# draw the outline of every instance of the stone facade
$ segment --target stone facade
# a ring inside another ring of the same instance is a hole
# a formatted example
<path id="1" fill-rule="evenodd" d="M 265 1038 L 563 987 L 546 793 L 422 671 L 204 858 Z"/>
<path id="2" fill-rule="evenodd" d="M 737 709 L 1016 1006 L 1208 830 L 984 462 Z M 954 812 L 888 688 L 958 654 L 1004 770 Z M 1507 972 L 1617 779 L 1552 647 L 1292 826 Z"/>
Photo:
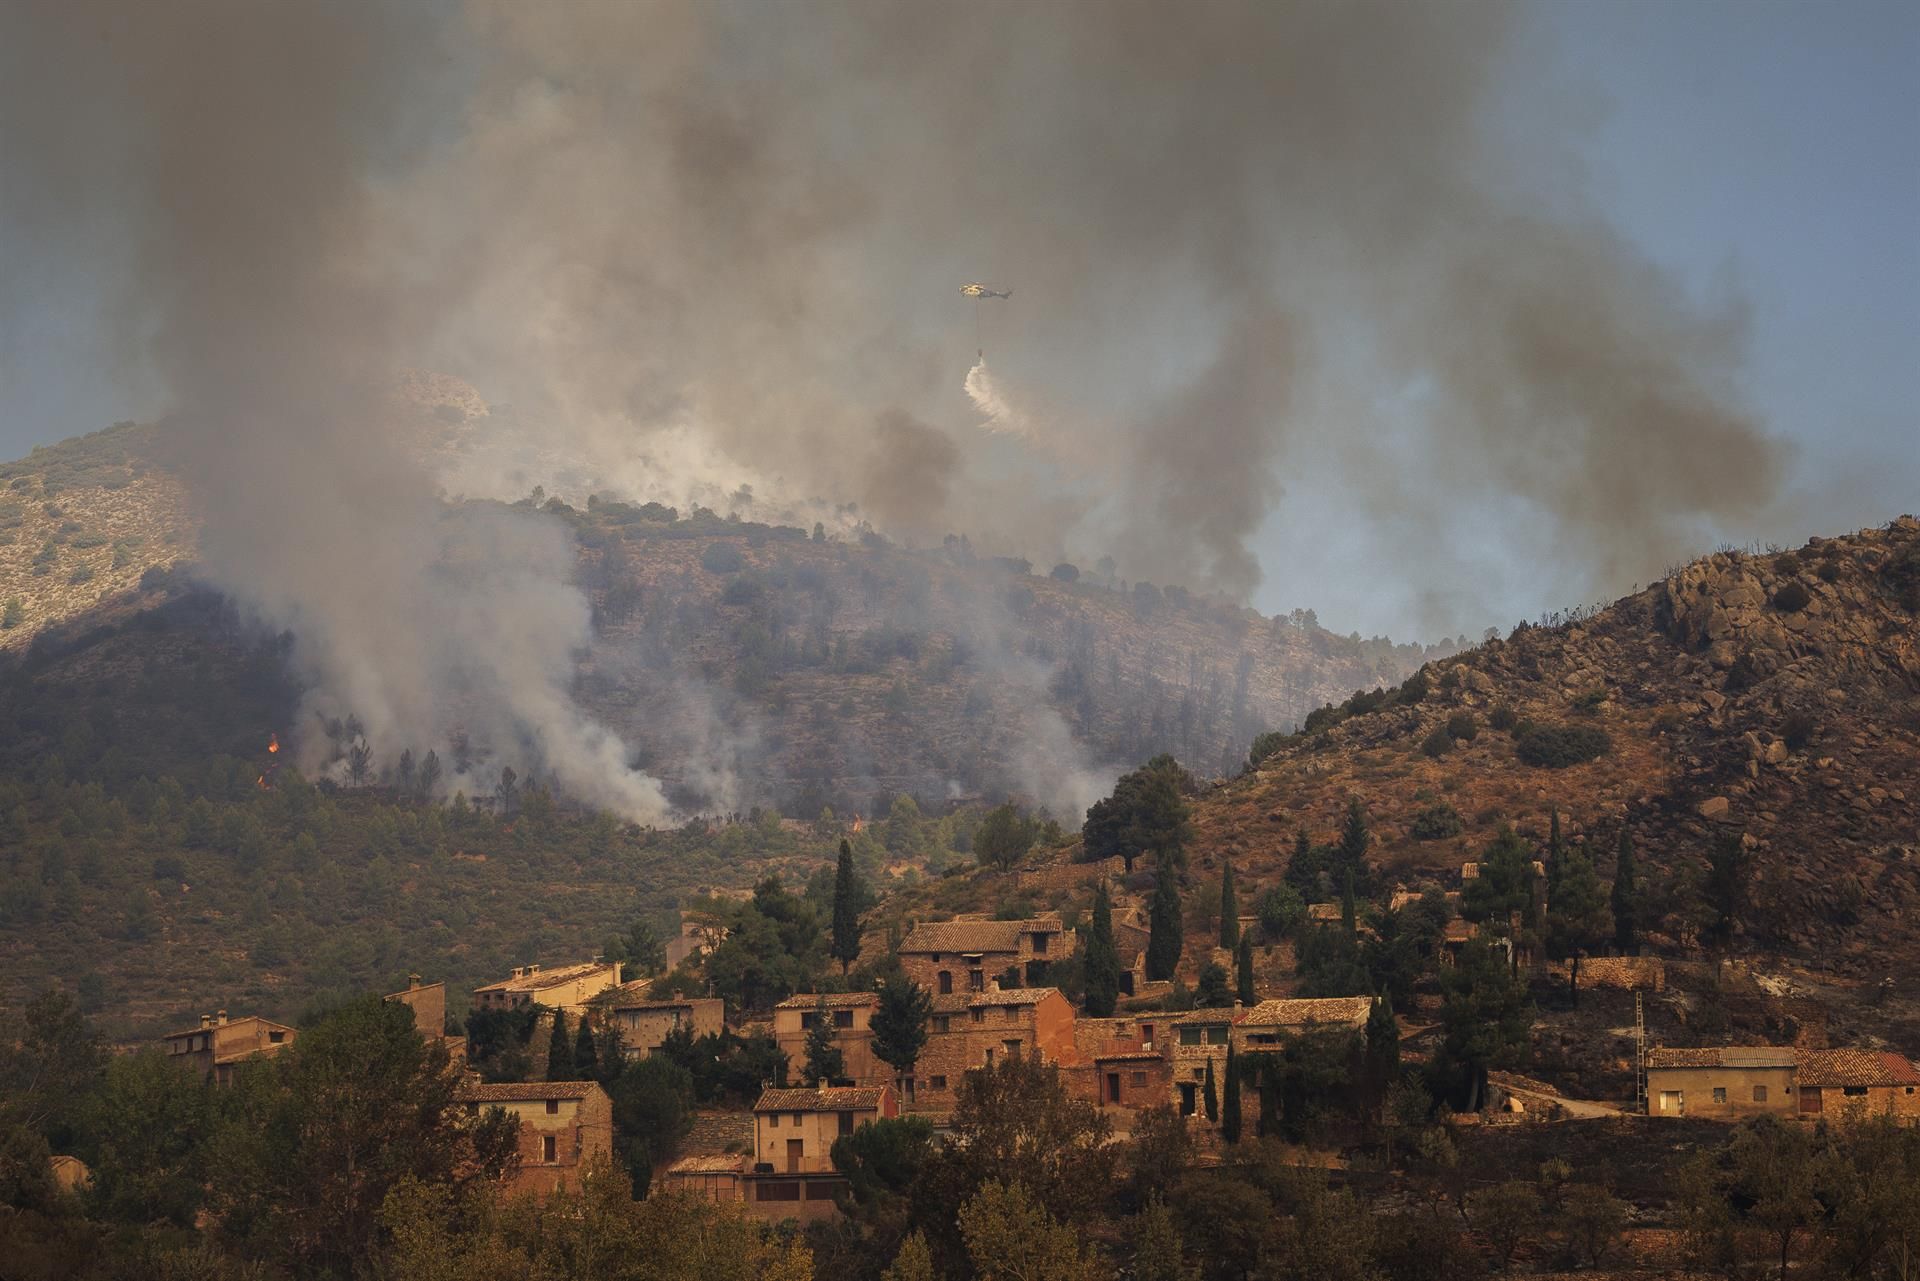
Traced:
<path id="1" fill-rule="evenodd" d="M 1897 1053 L 1856 1050 L 1799 1050 L 1797 1080 L 1799 1114 L 1812 1117 L 1859 1108 L 1870 1114 L 1888 1114 L 1907 1121 L 1920 1121 L 1920 1069 Z"/>
<path id="2" fill-rule="evenodd" d="M 201 1015 L 200 1026 L 169 1034 L 162 1039 L 168 1060 L 218 1085 L 230 1085 L 236 1066 L 250 1058 L 274 1054 L 297 1039 L 297 1029 L 255 1016 L 230 1020 L 225 1009 L 213 1014 Z"/>
<path id="3" fill-rule="evenodd" d="M 406 990 L 388 995 L 383 999 L 407 1006 L 413 1014 L 416 1029 L 422 1036 L 431 1040 L 440 1039 L 444 1036 L 446 1024 L 446 995 L 444 982 L 423 984 L 418 974 L 409 975 L 409 985 Z"/>
<path id="4" fill-rule="evenodd" d="M 1646 1063 L 1648 1111 L 1651 1115 L 1739 1119 L 1762 1114 L 1791 1115 L 1796 1111 L 1796 1052 L 1790 1048 L 1762 1047 L 1728 1047 L 1720 1048 L 1649 1050 Z"/>
<path id="5" fill-rule="evenodd" d="M 619 985 L 619 963 L 595 961 L 543 970 L 539 965 L 515 967 L 510 978 L 474 989 L 473 1004 L 475 1008 L 494 1009 L 516 1008 L 532 1003 L 578 1015 L 594 997 Z"/>
<path id="6" fill-rule="evenodd" d="M 500 1186 L 503 1199 L 528 1196 L 541 1200 L 558 1190 L 579 1191 L 585 1171 L 596 1160 L 612 1160 L 611 1100 L 602 1088 L 594 1082 L 528 1082 L 468 1086 L 459 1097 L 470 1113 L 498 1106 L 519 1119 L 519 1166 Z"/>
<path id="7" fill-rule="evenodd" d="M 1070 1064 L 1078 1062 L 1073 1008 L 1056 988 L 993 990 L 971 996 L 958 995 L 936 996 L 927 1045 L 917 1062 L 914 1076 L 903 1080 L 903 1096 L 912 1111 L 943 1113 L 952 1109 L 956 1091 L 966 1071 L 991 1065 L 1006 1056 L 1038 1053 L 1044 1062 Z"/>
<path id="8" fill-rule="evenodd" d="M 1006 988 L 1042 985 L 1050 962 L 1072 955 L 1076 937 L 1066 932 L 1057 914 L 1023 921 L 957 920 L 917 925 L 897 950 L 905 974 L 939 997 L 984 992 L 992 981 Z"/>
<path id="9" fill-rule="evenodd" d="M 749 1214 L 772 1220 L 797 1219 L 808 1222 L 838 1214 L 835 1198 L 847 1185 L 830 1158 L 834 1141 L 875 1120 L 899 1116 L 898 1098 L 890 1086 L 871 1087 L 822 1087 L 811 1089 L 771 1089 L 764 1091 L 754 1109 L 755 1148 L 752 1169 L 742 1177 L 741 1197 Z"/>
<path id="10" fill-rule="evenodd" d="M 605 1016 L 619 1033 L 622 1052 L 629 1058 L 646 1058 L 659 1048 L 672 1032 L 687 1027 L 695 1039 L 711 1034 L 717 1035 L 724 1029 L 724 1001 L 718 998 L 689 998 L 653 1000 L 615 996 L 607 1002 Z"/>
<path id="11" fill-rule="evenodd" d="M 807 1056 L 806 1041 L 811 1030 L 823 1011 L 834 1029 L 834 1044 L 840 1049 L 844 1062 L 843 1081 L 858 1086 L 893 1085 L 893 1069 L 873 1054 L 871 1020 L 879 1005 L 878 996 L 870 992 L 825 994 L 798 994 L 779 1003 L 774 1010 L 774 1036 L 781 1050 L 788 1056 L 790 1078 L 797 1078 L 804 1070 Z"/>

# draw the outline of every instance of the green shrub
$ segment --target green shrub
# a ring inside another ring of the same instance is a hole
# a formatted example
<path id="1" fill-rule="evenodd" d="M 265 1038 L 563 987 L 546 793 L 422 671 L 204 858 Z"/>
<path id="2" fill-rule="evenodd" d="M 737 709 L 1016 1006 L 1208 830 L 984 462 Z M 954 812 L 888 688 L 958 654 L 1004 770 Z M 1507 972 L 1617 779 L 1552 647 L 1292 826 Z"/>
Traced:
<path id="1" fill-rule="evenodd" d="M 10 630 L 20 625 L 25 619 L 24 602 L 20 597 L 16 596 L 8 599 L 0 610 L 0 629 Z"/>
<path id="2" fill-rule="evenodd" d="M 1838 556 L 1830 555 L 1819 563 L 1816 569 L 1816 574 L 1822 581 L 1830 584 L 1836 582 L 1839 578 L 1841 565 Z"/>
<path id="3" fill-rule="evenodd" d="M 1788 713 L 1782 724 L 1782 737 L 1789 749 L 1796 752 L 1803 749 L 1811 743 L 1817 729 L 1817 723 L 1811 714 L 1803 710 L 1796 710 Z"/>
<path id="4" fill-rule="evenodd" d="M 1659 712 L 1652 724 L 1652 731 L 1656 736 L 1676 733 L 1684 726 L 1686 718 L 1678 710 L 1669 708 Z"/>
<path id="5" fill-rule="evenodd" d="M 1421 744 L 1420 749 L 1423 754 L 1431 758 L 1439 758 L 1451 752 L 1454 747 L 1454 742 L 1445 727 L 1438 727 L 1428 734 Z"/>
<path id="6" fill-rule="evenodd" d="M 1805 608 L 1811 599 L 1809 591 L 1799 581 L 1790 581 L 1777 589 L 1773 596 L 1772 602 L 1775 608 L 1787 613 L 1796 613 Z"/>
<path id="7" fill-rule="evenodd" d="M 1425 698 L 1429 691 L 1429 682 L 1424 670 L 1414 672 L 1398 689 L 1398 701 L 1407 704 L 1417 704 Z"/>
<path id="8" fill-rule="evenodd" d="M 1783 575 L 1796 575 L 1801 572 L 1803 565 L 1798 555 L 1791 551 L 1780 553 L 1774 560 L 1774 567 L 1777 572 Z"/>
<path id="9" fill-rule="evenodd" d="M 1529 724 L 1524 730 L 1516 733 L 1516 752 L 1524 763 L 1543 768 L 1561 768 L 1594 760 L 1611 750 L 1611 741 L 1604 731 L 1590 726 L 1553 726 Z"/>
<path id="10" fill-rule="evenodd" d="M 713 574 L 726 574 L 738 572 L 746 566 L 745 557 L 739 546 L 729 541 L 716 541 L 708 544 L 702 551 L 700 561 L 702 568 Z"/>
<path id="11" fill-rule="evenodd" d="M 1575 710 L 1582 713 L 1590 714 L 1596 711 L 1607 701 L 1608 695 L 1605 688 L 1598 688 L 1584 692 L 1575 698 L 1573 705 Z"/>
<path id="12" fill-rule="evenodd" d="M 1449 804 L 1442 802 L 1423 808 L 1415 817 L 1410 826 L 1410 832 L 1414 839 L 1422 841 L 1443 840 L 1459 834 L 1465 829 L 1460 814 Z"/>
<path id="13" fill-rule="evenodd" d="M 67 581 L 71 585 L 80 585 L 91 581 L 95 575 L 93 568 L 89 565 L 82 563 L 72 570 Z"/>
<path id="14" fill-rule="evenodd" d="M 1476 739 L 1480 731 L 1477 718 L 1469 711 L 1462 710 L 1453 714 L 1447 722 L 1446 731 L 1451 738 L 1461 741 L 1470 742 Z"/>
<path id="15" fill-rule="evenodd" d="M 1489 717 L 1489 723 L 1496 731 L 1511 732 L 1518 723 L 1517 713 L 1510 703 L 1501 703 L 1493 708 Z"/>
<path id="16" fill-rule="evenodd" d="M 1266 759 L 1280 749 L 1285 743 L 1288 736 L 1277 731 L 1269 731 L 1256 737 L 1251 746 L 1249 754 L 1249 765 L 1256 768 Z"/>

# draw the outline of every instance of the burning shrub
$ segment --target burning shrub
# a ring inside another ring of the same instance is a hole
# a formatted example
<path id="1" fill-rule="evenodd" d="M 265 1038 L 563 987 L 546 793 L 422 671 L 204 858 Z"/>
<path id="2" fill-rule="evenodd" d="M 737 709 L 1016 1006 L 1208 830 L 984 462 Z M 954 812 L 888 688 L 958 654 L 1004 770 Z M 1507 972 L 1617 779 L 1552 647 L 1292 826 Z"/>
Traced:
<path id="1" fill-rule="evenodd" d="M 1537 767 L 1557 769 L 1594 760 L 1611 750 L 1611 742 L 1605 731 L 1589 726 L 1529 725 L 1525 731 L 1516 735 L 1516 752 L 1523 762 Z"/>

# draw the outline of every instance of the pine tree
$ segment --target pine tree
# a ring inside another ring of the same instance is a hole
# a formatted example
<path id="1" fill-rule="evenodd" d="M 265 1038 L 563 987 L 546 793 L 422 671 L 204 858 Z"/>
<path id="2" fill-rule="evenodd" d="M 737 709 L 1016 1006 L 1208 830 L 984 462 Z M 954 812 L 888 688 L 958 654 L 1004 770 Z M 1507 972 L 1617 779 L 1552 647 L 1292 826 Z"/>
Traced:
<path id="1" fill-rule="evenodd" d="M 1188 1281 L 1197 1274 L 1184 1262 L 1182 1240 L 1173 1216 L 1163 1200 L 1157 1194 L 1138 1215 L 1134 1235 L 1135 1255 L 1132 1275 L 1135 1281 Z"/>
<path id="2" fill-rule="evenodd" d="M 1227 949 L 1234 949 L 1239 941 L 1239 925 L 1232 863 L 1228 860 L 1223 873 L 1220 908 L 1220 946 Z"/>
<path id="3" fill-rule="evenodd" d="M 1181 903 L 1174 868 L 1164 867 L 1157 873 L 1155 890 L 1150 909 L 1150 935 L 1146 950 L 1146 976 L 1149 981 L 1171 979 L 1176 971 L 1184 945 Z"/>
<path id="4" fill-rule="evenodd" d="M 836 1045 L 832 1014 L 823 998 L 817 1003 L 814 1013 L 814 1024 L 809 1030 L 805 1042 L 806 1057 L 805 1072 L 807 1085 L 830 1084 L 845 1074 L 843 1051 Z"/>
<path id="5" fill-rule="evenodd" d="M 1611 905 L 1614 921 L 1614 938 L 1616 946 L 1623 955 L 1636 955 L 1639 949 L 1636 874 L 1633 846 L 1627 829 L 1623 826 L 1619 834 L 1615 875 L 1611 892 Z"/>
<path id="6" fill-rule="evenodd" d="M 1353 872 L 1350 868 L 1346 875 L 1342 898 L 1342 919 L 1343 927 L 1349 935 L 1357 935 L 1357 899 Z"/>
<path id="7" fill-rule="evenodd" d="M 830 954 L 841 963 L 844 976 L 852 962 L 858 958 L 860 950 L 860 926 L 857 898 L 858 890 L 849 841 L 843 839 L 840 844 L 833 899 Z"/>
<path id="8" fill-rule="evenodd" d="M 1224 1101 L 1224 1114 L 1222 1120 L 1222 1136 L 1227 1143 L 1238 1143 L 1242 1132 L 1240 1075 L 1233 1046 L 1230 1041 L 1225 1063 Z"/>
<path id="9" fill-rule="evenodd" d="M 1206 1062 L 1202 1097 L 1204 1113 L 1208 1122 L 1217 1122 L 1219 1118 L 1219 1102 L 1217 1093 L 1213 1061 L 1210 1056 Z"/>
<path id="10" fill-rule="evenodd" d="M 596 1080 L 599 1074 L 597 1044 L 590 1019 L 583 1015 L 580 1021 L 573 1046 L 572 1065 L 575 1078 L 582 1080 Z"/>
<path id="11" fill-rule="evenodd" d="M 573 1043 L 567 1032 L 565 1010 L 555 1009 L 553 1016 L 553 1025 L 549 1044 L 547 1081 L 571 1081 L 576 1079 L 573 1062 Z"/>
<path id="12" fill-rule="evenodd" d="M 1085 981 L 1085 1009 L 1090 1017 L 1111 1017 L 1117 1005 L 1120 969 L 1112 927 L 1110 899 L 1106 882 L 1103 878 L 1096 886 L 1087 941 L 1084 951 L 1083 970 Z"/>
<path id="13" fill-rule="evenodd" d="M 1252 1006 L 1256 1001 L 1251 935 L 1243 935 L 1240 941 L 1236 958 L 1236 997 L 1243 1005 Z"/>
<path id="14" fill-rule="evenodd" d="M 1400 1059 L 1400 1029 L 1390 1001 L 1384 997 L 1375 997 L 1365 1029 L 1365 1054 L 1369 1083 L 1376 1092 L 1383 1091 L 1387 1083 L 1398 1075 Z"/>
<path id="15" fill-rule="evenodd" d="M 911 1075 L 928 1038 L 928 1028 L 932 1007 L 932 997 L 925 989 L 903 974 L 896 974 L 883 981 L 878 990 L 878 1006 L 871 1019 L 873 1053 L 894 1068 L 897 1076 Z"/>

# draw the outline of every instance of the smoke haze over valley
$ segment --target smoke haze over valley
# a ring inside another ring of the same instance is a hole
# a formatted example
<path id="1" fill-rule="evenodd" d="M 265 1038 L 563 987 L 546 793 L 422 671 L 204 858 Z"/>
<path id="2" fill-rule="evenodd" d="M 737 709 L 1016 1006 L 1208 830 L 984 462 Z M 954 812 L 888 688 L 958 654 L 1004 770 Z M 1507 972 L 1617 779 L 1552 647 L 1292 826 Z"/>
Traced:
<path id="1" fill-rule="evenodd" d="M 442 741 L 452 720 L 508 758 L 536 761 L 584 798 L 641 818 L 664 817 L 667 794 L 612 728 L 578 709 L 575 658 L 593 643 L 592 609 L 564 522 L 528 507 L 444 504 L 447 496 L 517 501 L 536 486 L 581 508 L 592 493 L 932 547 L 963 533 L 980 554 L 1070 562 L 1284 613 L 1358 556 L 1374 583 L 1353 623 L 1434 639 L 1625 589 L 1713 542 L 1797 531 L 1810 519 L 1791 444 L 1763 423 L 1741 386 L 1750 319 L 1737 291 L 1703 298 L 1619 231 L 1593 197 L 1567 102 L 1543 90 L 1526 125 L 1498 113 L 1531 12 L 1523 5 L 1104 6 L 602 3 L 548 9 L 479 0 L 434 7 L 71 4 L 10 13 L 0 60 L 0 227 L 38 263 L 82 265 L 113 317 L 112 379 L 162 428 L 197 515 L 204 572 L 270 624 L 292 630 L 317 714 L 358 716 L 376 742 Z M 705 682 L 680 669 L 671 683 L 716 803 L 736 802 L 737 734 Z M 429 448 L 390 390 L 405 369 L 444 370 L 485 399 L 445 408 L 445 448 Z M 1056 764 L 1074 734 L 1050 720 L 1016 735 Z M 1059 665 L 1008 654 L 994 669 L 1044 689 Z M 9 338 L 32 325 L 31 291 L 0 320 Z M 956 286 L 981 277 L 1014 298 L 964 300 Z M 1093 783 L 1046 789 L 1080 805 Z"/>

